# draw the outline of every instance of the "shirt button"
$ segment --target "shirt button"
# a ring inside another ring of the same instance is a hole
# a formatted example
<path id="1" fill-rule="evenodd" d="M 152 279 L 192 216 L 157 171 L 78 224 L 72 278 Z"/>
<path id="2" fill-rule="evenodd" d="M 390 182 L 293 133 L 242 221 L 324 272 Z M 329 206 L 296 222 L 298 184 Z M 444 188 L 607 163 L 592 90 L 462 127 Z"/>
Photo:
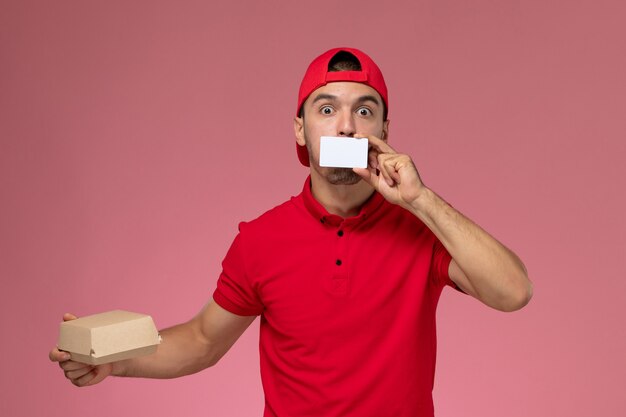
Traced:
<path id="1" fill-rule="evenodd" d="M 339 266 L 342 264 L 342 261 L 339 259 L 336 260 L 336 265 Z"/>
<path id="2" fill-rule="evenodd" d="M 339 230 L 337 233 L 338 236 L 341 237 L 345 234 L 344 233 L 343 230 Z"/>

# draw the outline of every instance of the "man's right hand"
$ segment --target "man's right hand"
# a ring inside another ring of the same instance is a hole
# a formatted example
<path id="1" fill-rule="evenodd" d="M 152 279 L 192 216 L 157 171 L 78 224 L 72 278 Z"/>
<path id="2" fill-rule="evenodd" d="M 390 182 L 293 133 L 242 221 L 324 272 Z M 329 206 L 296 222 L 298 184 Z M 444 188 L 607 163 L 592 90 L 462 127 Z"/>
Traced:
<path id="1" fill-rule="evenodd" d="M 94 385 L 100 382 L 110 375 L 130 377 L 157 378 L 173 378 L 198 372 L 213 365 L 222 357 L 257 316 L 240 316 L 233 314 L 211 301 L 202 310 L 199 314 L 189 321 L 160 331 L 163 339 L 155 354 L 94 366 L 72 361 L 68 352 L 60 351 L 57 347 L 50 351 L 49 357 L 51 361 L 58 362 L 66 377 L 75 385 L 80 387 Z M 62 320 L 67 321 L 76 319 L 75 315 L 65 314 Z"/>
<path id="2" fill-rule="evenodd" d="M 70 355 L 68 352 L 60 351 L 56 346 L 49 354 L 50 361 L 58 362 L 60 367 L 64 371 L 65 377 L 71 381 L 71 383 L 79 387 L 90 386 L 99 383 L 112 373 L 112 365 L 111 363 L 94 366 L 70 360 Z M 75 320 L 76 316 L 66 313 L 63 317 L 63 321 Z"/>

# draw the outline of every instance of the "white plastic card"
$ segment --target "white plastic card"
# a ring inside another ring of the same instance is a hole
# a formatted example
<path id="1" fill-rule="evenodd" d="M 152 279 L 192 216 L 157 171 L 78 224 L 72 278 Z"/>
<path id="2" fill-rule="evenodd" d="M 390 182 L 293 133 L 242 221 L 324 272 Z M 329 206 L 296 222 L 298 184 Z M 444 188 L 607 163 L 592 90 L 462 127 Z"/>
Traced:
<path id="1" fill-rule="evenodd" d="M 320 139 L 320 166 L 325 167 L 350 168 L 366 168 L 368 159 L 368 138 L 335 137 L 323 136 Z"/>

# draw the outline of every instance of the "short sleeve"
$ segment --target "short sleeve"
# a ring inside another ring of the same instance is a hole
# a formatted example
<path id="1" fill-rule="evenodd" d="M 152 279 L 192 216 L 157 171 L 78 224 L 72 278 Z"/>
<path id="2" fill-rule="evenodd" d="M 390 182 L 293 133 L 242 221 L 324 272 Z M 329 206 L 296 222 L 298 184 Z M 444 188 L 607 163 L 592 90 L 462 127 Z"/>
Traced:
<path id="1" fill-rule="evenodd" d="M 434 240 L 430 274 L 433 281 L 437 286 L 441 287 L 448 285 L 454 288 L 457 288 L 456 284 L 449 278 L 449 266 L 452 259 L 451 256 L 441 242 L 436 237 Z"/>
<path id="2" fill-rule="evenodd" d="M 213 295 L 214 301 L 223 308 L 236 315 L 245 316 L 257 315 L 261 314 L 264 308 L 257 293 L 254 288 L 246 271 L 246 252 L 241 231 L 234 240 L 222 263 L 222 271 L 218 280 L 216 289 Z"/>

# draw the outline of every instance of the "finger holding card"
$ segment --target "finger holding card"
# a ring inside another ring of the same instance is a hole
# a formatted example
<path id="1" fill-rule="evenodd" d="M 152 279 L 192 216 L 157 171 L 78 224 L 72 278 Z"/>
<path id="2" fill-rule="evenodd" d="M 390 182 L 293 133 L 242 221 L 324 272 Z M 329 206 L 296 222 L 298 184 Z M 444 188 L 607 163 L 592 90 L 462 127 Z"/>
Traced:
<path id="1" fill-rule="evenodd" d="M 353 168 L 354 172 L 359 175 L 385 197 L 388 201 L 408 208 L 413 201 L 418 198 L 425 187 L 411 158 L 407 155 L 398 153 L 389 145 L 378 137 L 370 135 L 366 136 L 369 142 L 370 148 L 367 168 Z"/>

